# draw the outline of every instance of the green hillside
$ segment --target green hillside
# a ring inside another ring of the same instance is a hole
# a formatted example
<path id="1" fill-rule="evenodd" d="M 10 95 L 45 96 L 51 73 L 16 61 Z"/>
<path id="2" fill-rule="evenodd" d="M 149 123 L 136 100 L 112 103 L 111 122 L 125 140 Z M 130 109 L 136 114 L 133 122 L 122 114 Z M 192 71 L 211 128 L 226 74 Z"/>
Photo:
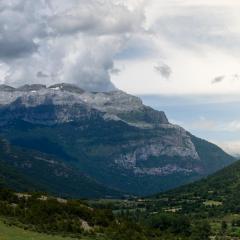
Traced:
<path id="1" fill-rule="evenodd" d="M 19 228 L 14 226 L 10 226 L 3 223 L 4 222 L 0 220 L 0 239 L 3 240 L 72 240 L 72 238 L 58 236 L 48 235 L 42 233 L 38 233 L 27 230 L 22 229 L 24 228 Z"/>
<path id="2" fill-rule="evenodd" d="M 188 185 L 166 193 L 158 195 L 156 198 L 158 201 L 159 205 L 166 206 L 177 206 L 181 207 L 181 211 L 186 213 L 191 212 L 210 212 L 215 215 L 228 212 L 233 213 L 239 213 L 240 211 L 240 160 L 230 166 L 223 169 L 215 174 L 195 183 Z"/>
<path id="3" fill-rule="evenodd" d="M 160 149 L 162 138 L 167 137 L 175 139 L 176 129 L 170 129 L 161 128 L 153 129 L 139 129 L 119 121 L 108 121 L 98 118 L 85 121 L 49 126 L 33 124 L 21 121 L 17 121 L 10 123 L 4 128 L 0 129 L 0 135 L 9 141 L 11 145 L 24 150 L 27 152 L 32 152 L 31 156 L 38 155 L 36 159 L 28 159 L 27 164 L 15 164 L 14 167 L 22 172 L 26 176 L 30 177 L 35 180 L 33 182 L 49 188 L 55 192 L 73 197 L 104 197 L 109 196 L 118 197 L 119 193 L 109 190 L 114 189 L 130 194 L 143 196 L 165 191 L 199 179 L 232 163 L 236 160 L 216 146 L 206 141 L 190 136 L 195 145 L 200 158 L 199 160 L 177 156 L 170 157 L 165 155 L 153 156 L 148 157 L 147 161 L 144 160 L 144 155 L 148 150 L 145 149 L 145 145 L 152 146 L 151 140 Z M 115 163 L 118 160 L 132 158 L 137 153 L 138 159 L 136 165 L 136 169 L 144 169 L 150 174 L 139 173 L 132 169 Z M 40 159 L 49 159 L 53 158 L 55 165 L 59 162 L 58 166 L 57 177 L 54 165 Z M 166 169 L 166 174 L 154 174 L 149 170 L 160 169 Z M 81 186 L 82 191 L 71 186 Z M 22 155 L 18 162 L 26 157 Z M 83 178 L 87 175 L 89 179 Z M 150 143 L 146 143 L 149 139 Z M 52 186 L 48 186 L 51 182 Z"/>
<path id="4" fill-rule="evenodd" d="M 91 201 L 92 206 L 103 208 L 105 206 L 111 206 L 112 210 L 117 214 L 122 213 L 129 215 L 136 221 L 141 223 L 145 226 L 150 226 L 154 229 L 157 229 L 164 233 L 164 236 L 169 236 L 165 239 L 189 239 L 203 240 L 216 239 L 225 240 L 229 239 L 240 240 L 240 161 L 237 162 L 206 178 L 194 183 L 170 191 L 146 198 L 135 198 L 122 201 L 101 200 L 95 201 Z M 186 238 L 176 238 L 183 235 Z M 208 236 L 203 235 L 207 232 Z M 165 235 L 167 234 L 174 234 L 172 235 Z"/>
<path id="5" fill-rule="evenodd" d="M 27 149 L 23 147 L 12 146 L 8 141 L 0 138 L 0 185 L 19 191 L 38 191 L 47 192 L 55 195 L 64 197 L 87 198 L 110 197 L 118 197 L 123 194 L 113 189 L 107 188 L 91 178 L 83 174 L 72 167 L 66 165 L 61 158 L 56 157 L 50 153 L 43 153 L 36 150 Z"/>

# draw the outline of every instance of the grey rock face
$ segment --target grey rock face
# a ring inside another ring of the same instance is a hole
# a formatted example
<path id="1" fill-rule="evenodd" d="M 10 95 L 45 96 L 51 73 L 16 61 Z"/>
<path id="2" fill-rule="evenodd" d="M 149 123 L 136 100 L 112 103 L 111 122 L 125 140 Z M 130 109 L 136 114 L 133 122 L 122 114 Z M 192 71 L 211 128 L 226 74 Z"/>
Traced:
<path id="1" fill-rule="evenodd" d="M 143 175 L 156 176 L 163 176 L 161 177 L 167 176 L 172 174 L 181 173 L 185 174 L 192 173 L 196 172 L 195 169 L 188 168 L 184 168 L 180 167 L 176 164 L 168 164 L 162 167 L 150 168 L 134 168 L 134 172 L 136 175 L 145 176 Z"/>
<path id="2" fill-rule="evenodd" d="M 160 167 L 154 167 L 144 168 L 138 167 L 139 163 L 147 162 L 151 157 L 156 159 L 160 156 L 164 156 L 170 158 L 189 159 L 193 160 L 197 162 L 200 160 L 199 156 L 191 139 L 187 132 L 179 126 L 168 124 L 163 127 L 167 130 L 172 130 L 161 134 L 157 137 L 150 138 L 143 141 L 139 141 L 137 140 L 122 147 L 124 149 L 130 148 L 135 150 L 131 152 L 125 153 L 120 155 L 119 158 L 115 159 L 115 163 L 122 167 L 126 169 L 133 170 L 137 174 L 143 174 L 144 172 L 149 175 L 162 175 L 166 166 Z M 174 171 L 178 171 L 176 163 L 172 169 L 168 166 L 169 172 Z M 191 166 L 183 171 L 192 171 Z M 127 152 L 123 150 L 123 152 Z M 157 166 L 157 162 L 155 165 Z"/>

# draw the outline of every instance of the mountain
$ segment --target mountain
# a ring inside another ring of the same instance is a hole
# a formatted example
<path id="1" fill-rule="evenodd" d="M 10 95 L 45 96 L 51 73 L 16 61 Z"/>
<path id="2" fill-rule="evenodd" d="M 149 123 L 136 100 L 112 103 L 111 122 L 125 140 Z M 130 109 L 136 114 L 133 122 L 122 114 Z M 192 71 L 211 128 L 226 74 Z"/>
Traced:
<path id="1" fill-rule="evenodd" d="M 35 161 L 35 153 L 52 156 L 57 164 L 63 165 L 73 170 L 67 174 L 76 188 L 81 181 L 73 174 L 81 174 L 103 186 L 132 194 L 145 195 L 167 190 L 190 182 L 210 174 L 232 163 L 236 160 L 216 146 L 194 136 L 179 126 L 170 124 L 164 112 L 157 111 L 143 104 L 140 98 L 127 94 L 121 91 L 105 92 L 87 92 L 73 85 L 63 83 L 48 87 L 39 84 L 27 85 L 17 88 L 4 85 L 0 85 L 0 136 L 8 141 L 12 146 L 23 149 L 30 157 L 28 166 L 20 167 L 15 163 L 14 168 L 27 176 L 41 175 L 48 172 L 48 168 L 55 169 L 54 164 L 44 165 L 44 161 L 39 162 L 38 167 L 33 168 Z M 56 185 L 52 187 L 57 192 L 62 193 L 61 186 L 66 183 L 66 179 L 60 178 L 55 180 Z M 49 171 L 48 181 L 41 184 L 51 184 L 52 170 Z M 39 179 L 34 179 L 37 184 Z"/>

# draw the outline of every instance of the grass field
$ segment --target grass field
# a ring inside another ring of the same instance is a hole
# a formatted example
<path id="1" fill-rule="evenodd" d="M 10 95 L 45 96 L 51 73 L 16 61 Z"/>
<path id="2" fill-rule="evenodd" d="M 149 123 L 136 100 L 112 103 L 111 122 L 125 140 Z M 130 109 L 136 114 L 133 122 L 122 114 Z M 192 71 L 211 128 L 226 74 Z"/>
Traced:
<path id="1" fill-rule="evenodd" d="M 37 233 L 29 231 L 19 228 L 12 226 L 10 227 L 6 225 L 1 221 L 0 222 L 0 240 L 74 240 L 71 238 L 65 238 L 58 236 L 54 236 Z"/>

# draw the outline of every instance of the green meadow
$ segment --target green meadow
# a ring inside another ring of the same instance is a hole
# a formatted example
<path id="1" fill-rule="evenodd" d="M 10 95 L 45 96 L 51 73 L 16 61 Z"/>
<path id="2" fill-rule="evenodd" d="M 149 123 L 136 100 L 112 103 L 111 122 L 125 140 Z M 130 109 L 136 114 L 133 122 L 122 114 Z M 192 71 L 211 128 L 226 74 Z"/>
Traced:
<path id="1" fill-rule="evenodd" d="M 59 236 L 55 236 L 38 233 L 27 230 L 13 226 L 9 226 L 0 221 L 0 240 L 74 240 L 71 238 L 66 238 Z"/>

